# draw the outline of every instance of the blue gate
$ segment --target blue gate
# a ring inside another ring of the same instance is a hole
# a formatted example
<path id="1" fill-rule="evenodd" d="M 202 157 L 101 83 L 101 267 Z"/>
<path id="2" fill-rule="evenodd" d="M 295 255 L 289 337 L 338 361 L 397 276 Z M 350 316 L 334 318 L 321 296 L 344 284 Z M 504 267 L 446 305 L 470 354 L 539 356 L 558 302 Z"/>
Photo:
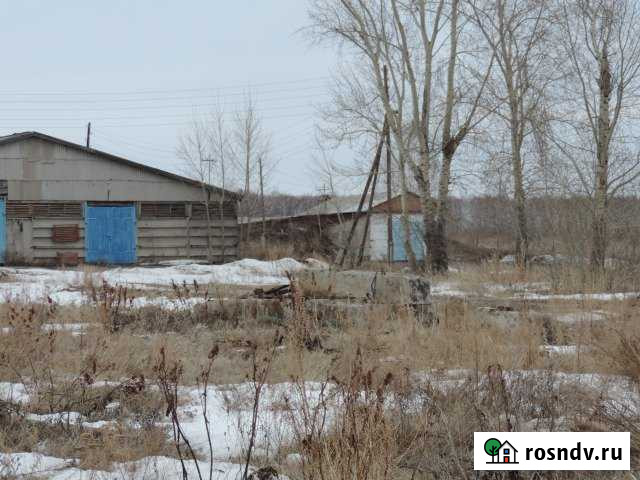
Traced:
<path id="1" fill-rule="evenodd" d="M 405 236 L 404 229 L 401 218 L 394 216 L 392 220 L 393 246 L 393 261 L 403 262 L 408 260 L 405 245 Z M 410 243 L 415 256 L 416 260 L 420 261 L 424 259 L 425 247 L 424 245 L 422 223 L 419 219 L 410 218 L 410 226 L 411 234 Z"/>
<path id="2" fill-rule="evenodd" d="M 3 197 L 0 201 L 0 263 L 5 264 L 6 248 L 6 203 Z"/>
<path id="3" fill-rule="evenodd" d="M 134 205 L 127 205 L 123 206 L 87 206 L 85 213 L 85 262 L 90 263 L 119 264 L 128 264 L 136 262 L 136 210 Z"/>

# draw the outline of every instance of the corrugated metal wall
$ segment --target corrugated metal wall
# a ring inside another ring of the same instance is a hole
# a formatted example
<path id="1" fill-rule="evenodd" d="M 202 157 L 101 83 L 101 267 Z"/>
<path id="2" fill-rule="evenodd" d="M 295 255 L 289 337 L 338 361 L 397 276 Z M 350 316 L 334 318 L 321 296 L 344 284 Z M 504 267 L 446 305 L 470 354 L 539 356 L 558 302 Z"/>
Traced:
<path id="1" fill-rule="evenodd" d="M 138 221 L 137 249 L 139 261 L 156 261 L 168 258 L 179 258 L 206 259 L 208 253 L 207 230 L 207 220 L 184 218 L 176 219 L 142 219 Z M 212 219 L 211 236 L 211 253 L 215 262 L 228 261 L 237 258 L 237 245 L 239 237 L 239 228 L 235 219 L 225 219 L 224 224 L 224 238 L 221 221 Z"/>
<path id="2" fill-rule="evenodd" d="M 85 254 L 85 222 L 82 215 L 73 217 L 73 210 L 65 216 L 56 217 L 55 212 L 60 211 L 55 208 L 47 210 L 52 217 L 48 218 L 38 217 L 37 208 L 35 215 L 33 205 L 21 202 L 9 202 L 10 206 L 7 221 L 7 261 L 14 263 L 59 264 L 61 255 L 76 255 L 79 262 L 83 262 Z M 136 236 L 138 262 L 152 262 L 170 259 L 187 259 L 206 260 L 208 255 L 207 224 L 206 218 L 201 218 L 202 210 L 196 212 L 196 218 L 191 217 L 192 205 L 187 203 L 183 209 L 177 209 L 178 214 L 183 213 L 181 218 L 160 218 L 146 215 L 140 216 L 141 211 L 151 212 L 166 211 L 175 215 L 176 209 L 158 209 L 149 204 L 144 210 L 137 204 L 138 219 Z M 223 221 L 218 210 L 212 206 L 210 237 L 212 258 L 214 262 L 230 261 L 237 258 L 237 246 L 239 239 L 239 229 L 235 215 L 235 205 L 225 207 Z M 78 229 L 78 240 L 70 242 L 55 241 L 53 234 L 54 226 L 62 226 L 76 225 Z M 45 211 L 40 203 L 40 213 Z"/>

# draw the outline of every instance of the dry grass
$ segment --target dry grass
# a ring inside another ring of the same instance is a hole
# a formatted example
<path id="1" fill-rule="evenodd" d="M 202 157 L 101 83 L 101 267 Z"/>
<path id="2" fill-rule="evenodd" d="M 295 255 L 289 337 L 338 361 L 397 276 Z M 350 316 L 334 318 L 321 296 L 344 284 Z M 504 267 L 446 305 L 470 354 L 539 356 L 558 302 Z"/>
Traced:
<path id="1" fill-rule="evenodd" d="M 89 282 L 84 287 L 96 300 L 90 305 L 76 306 L 4 304 L 0 307 L 0 324 L 13 330 L 0 336 L 0 381 L 23 382 L 34 396 L 29 404 L 0 404 L 0 451 L 42 451 L 55 456 L 80 459 L 82 468 L 107 469 L 112 462 L 122 462 L 154 455 L 175 455 L 175 448 L 157 421 L 164 415 L 164 399 L 152 389 L 159 350 L 182 364 L 181 384 L 197 385 L 203 363 L 214 346 L 218 349 L 211 380 L 217 384 L 244 382 L 252 372 L 252 351 L 272 344 L 276 330 L 284 335 L 270 365 L 267 383 L 289 381 L 302 392 L 308 379 L 325 383 L 333 392 L 324 405 L 309 408 L 306 424 L 291 422 L 296 434 L 293 443 L 280 445 L 275 457 L 254 457 L 256 464 L 274 465 L 296 479 L 472 478 L 472 431 L 547 429 L 623 429 L 632 431 L 634 450 L 638 445 L 638 420 L 629 412 L 603 412 L 597 393 L 569 386 L 560 388 L 552 382 L 556 372 L 615 374 L 631 379 L 633 389 L 640 387 L 640 326 L 637 299 L 613 302 L 564 300 L 507 303 L 515 311 L 513 324 L 502 323 L 481 308 L 505 303 L 507 296 L 482 297 L 488 284 L 554 283 L 547 269 L 540 267 L 524 274 L 491 262 L 446 277 L 477 293 L 472 299 L 440 299 L 435 306 L 437 322 L 423 325 L 409 310 L 374 308 L 362 318 L 315 312 L 304 307 L 300 298 L 256 304 L 226 299 L 222 309 L 211 301 L 190 309 L 171 311 L 157 307 L 128 308 L 125 291 Z M 106 428 L 94 429 L 62 424 L 50 425 L 25 419 L 25 414 L 76 411 L 93 420 L 117 420 Z M 231 297 L 232 288 L 181 286 L 160 294 L 185 299 L 206 295 L 213 298 Z M 553 319 L 560 313 L 605 311 L 607 320 L 565 323 Z M 92 323 L 83 335 L 42 329 L 44 323 Z M 312 422 L 314 408 L 333 408 L 340 404 L 335 423 L 320 425 Z M 576 346 L 575 353 L 549 354 L 542 348 L 545 343 Z M 125 385 L 144 377 L 145 388 L 135 393 Z M 286 461 L 287 453 L 302 453 L 303 464 Z M 116 414 L 107 412 L 104 406 L 117 401 L 120 406 Z M 116 385 L 96 387 L 95 382 L 110 380 Z M 146 428 L 132 428 L 130 420 L 143 423 Z M 549 289 L 571 291 L 574 285 Z M 577 473 L 573 478 L 598 478 Z"/>

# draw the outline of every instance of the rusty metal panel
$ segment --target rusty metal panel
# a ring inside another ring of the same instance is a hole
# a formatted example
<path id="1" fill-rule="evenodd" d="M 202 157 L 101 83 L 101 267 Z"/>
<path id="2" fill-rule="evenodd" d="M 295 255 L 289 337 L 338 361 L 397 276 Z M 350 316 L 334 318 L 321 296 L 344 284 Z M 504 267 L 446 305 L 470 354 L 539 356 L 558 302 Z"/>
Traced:
<path id="1" fill-rule="evenodd" d="M 7 201 L 7 218 L 82 218 L 82 205 L 78 202 L 29 202 Z"/>
<path id="2" fill-rule="evenodd" d="M 187 215 L 187 207 L 186 203 L 155 203 L 143 202 L 141 205 L 141 218 L 185 218 Z"/>
<path id="3" fill-rule="evenodd" d="M 79 263 L 79 256 L 77 252 L 56 252 L 56 260 L 57 264 L 63 267 L 66 266 L 77 266 Z"/>
<path id="4" fill-rule="evenodd" d="M 54 225 L 52 228 L 52 241 L 55 243 L 71 243 L 79 241 L 80 237 L 78 225 L 76 223 L 71 225 Z"/>
<path id="5" fill-rule="evenodd" d="M 236 202 L 224 202 L 222 205 L 222 209 L 219 202 L 210 202 L 208 206 L 210 218 L 214 219 L 218 218 L 219 219 L 221 215 L 226 218 L 236 217 L 237 214 L 236 209 L 237 205 Z M 194 203 L 192 206 L 192 218 L 197 219 L 201 219 L 206 218 L 206 205 L 203 203 Z"/>

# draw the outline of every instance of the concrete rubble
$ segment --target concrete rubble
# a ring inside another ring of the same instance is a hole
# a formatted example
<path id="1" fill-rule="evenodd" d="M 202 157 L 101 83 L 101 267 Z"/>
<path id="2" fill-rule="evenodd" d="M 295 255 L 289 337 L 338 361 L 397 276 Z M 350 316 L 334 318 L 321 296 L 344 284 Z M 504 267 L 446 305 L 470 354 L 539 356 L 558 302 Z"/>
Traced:
<path id="1" fill-rule="evenodd" d="M 298 272 L 293 280 L 296 288 L 306 300 L 307 308 L 312 310 L 319 316 L 336 319 L 343 318 L 358 322 L 364 321 L 372 316 L 386 318 L 404 308 L 410 308 L 418 319 L 425 323 L 432 323 L 433 319 L 432 301 L 430 291 L 430 283 L 426 278 L 416 275 L 390 272 L 318 270 L 312 269 Z"/>
<path id="2" fill-rule="evenodd" d="M 296 273 L 294 280 L 298 289 L 305 298 L 344 299 L 356 300 L 368 303 L 379 304 L 408 305 L 431 305 L 430 284 L 426 278 L 416 275 L 400 273 L 387 273 L 368 271 L 343 271 L 310 269 Z"/>

